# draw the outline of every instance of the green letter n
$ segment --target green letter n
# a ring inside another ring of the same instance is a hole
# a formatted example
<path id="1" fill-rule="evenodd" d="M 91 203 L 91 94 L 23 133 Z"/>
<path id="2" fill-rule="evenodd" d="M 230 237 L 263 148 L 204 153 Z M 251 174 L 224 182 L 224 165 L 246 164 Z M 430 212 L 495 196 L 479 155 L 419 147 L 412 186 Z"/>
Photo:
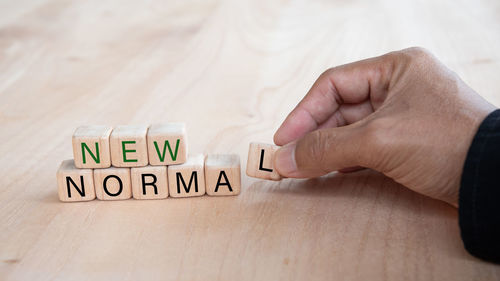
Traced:
<path id="1" fill-rule="evenodd" d="M 85 150 L 87 150 L 87 151 L 97 164 L 101 163 L 100 162 L 100 158 L 98 142 L 95 142 L 96 151 L 96 155 L 94 155 L 90 149 L 87 145 L 87 144 L 82 142 L 81 145 L 82 152 L 82 156 L 83 164 L 86 164 L 86 155 Z"/>
<path id="2" fill-rule="evenodd" d="M 177 161 L 176 160 L 178 154 L 178 150 L 180 141 L 180 139 L 177 139 L 175 149 L 175 153 L 173 153 L 170 145 L 168 140 L 165 141 L 163 148 L 163 153 L 160 153 L 160 150 L 156 141 L 154 141 L 154 145 L 157 153 L 161 162 L 164 162 L 165 157 L 166 153 L 166 149 L 168 146 L 169 153 L 173 161 Z"/>

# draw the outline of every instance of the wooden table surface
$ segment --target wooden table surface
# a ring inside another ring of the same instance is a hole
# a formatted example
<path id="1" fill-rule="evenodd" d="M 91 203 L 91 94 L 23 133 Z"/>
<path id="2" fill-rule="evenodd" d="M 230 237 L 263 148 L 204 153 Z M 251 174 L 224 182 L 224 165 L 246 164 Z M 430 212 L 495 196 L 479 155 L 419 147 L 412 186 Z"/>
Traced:
<path id="1" fill-rule="evenodd" d="M 431 1 L 319 1 L 137 1 L 1 0 L 0 10 L 0 280 L 496 280 L 500 279 L 500 267 L 471 257 L 463 248 L 457 223 L 457 210 L 446 204 L 415 194 L 376 172 L 364 171 L 348 175 L 333 174 L 319 179 L 272 182 L 242 176 L 242 194 L 236 197 L 207 197 L 142 201 L 62 203 L 57 199 L 56 170 L 61 161 L 72 157 L 71 134 L 77 126 L 87 124 L 146 124 L 165 121 L 178 121 L 187 123 L 190 151 L 208 153 L 239 153 L 245 170 L 248 145 L 251 141 L 272 142 L 273 133 L 287 114 L 302 97 L 320 73 L 329 67 L 415 45 L 427 47 L 493 104 L 500 105 L 498 82 L 500 66 L 500 2 L 455 0 Z"/>

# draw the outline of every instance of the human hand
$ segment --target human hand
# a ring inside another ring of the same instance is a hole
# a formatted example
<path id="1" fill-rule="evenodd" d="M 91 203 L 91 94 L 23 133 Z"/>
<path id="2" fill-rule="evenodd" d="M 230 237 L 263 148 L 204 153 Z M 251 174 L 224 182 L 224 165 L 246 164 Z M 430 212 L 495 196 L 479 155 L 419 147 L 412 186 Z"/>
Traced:
<path id="1" fill-rule="evenodd" d="M 283 176 L 297 178 L 307 178 L 320 176 L 338 170 L 346 172 L 355 170 L 360 167 L 370 168 L 384 174 L 412 190 L 457 206 L 460 178 L 468 149 L 481 122 L 495 108 L 470 88 L 453 72 L 447 68 L 428 52 L 420 48 L 410 48 L 381 56 L 329 69 L 320 76 L 304 98 L 288 116 L 274 135 L 276 145 L 284 145 L 276 152 L 274 167 Z"/>

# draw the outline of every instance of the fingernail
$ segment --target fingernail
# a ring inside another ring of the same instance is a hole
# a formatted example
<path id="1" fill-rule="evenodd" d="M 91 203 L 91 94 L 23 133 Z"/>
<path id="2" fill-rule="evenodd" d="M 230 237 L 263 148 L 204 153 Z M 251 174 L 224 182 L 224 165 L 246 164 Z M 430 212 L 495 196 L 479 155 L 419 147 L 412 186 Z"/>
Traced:
<path id="1" fill-rule="evenodd" d="M 287 176 L 297 171 L 297 166 L 295 160 L 295 151 L 296 143 L 290 143 L 278 149 L 275 153 L 275 168 L 280 175 Z"/>

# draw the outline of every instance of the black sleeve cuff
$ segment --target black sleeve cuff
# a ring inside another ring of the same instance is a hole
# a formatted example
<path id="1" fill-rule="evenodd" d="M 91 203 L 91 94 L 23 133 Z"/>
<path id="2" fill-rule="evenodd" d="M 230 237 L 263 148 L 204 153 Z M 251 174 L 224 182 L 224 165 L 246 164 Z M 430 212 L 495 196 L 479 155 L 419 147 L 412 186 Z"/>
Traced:
<path id="1" fill-rule="evenodd" d="M 468 152 L 464 166 L 459 194 L 459 222 L 463 243 L 468 252 L 475 256 L 485 260 L 500 263 L 500 110 L 496 110 L 488 115 L 479 128 L 473 140 Z"/>

